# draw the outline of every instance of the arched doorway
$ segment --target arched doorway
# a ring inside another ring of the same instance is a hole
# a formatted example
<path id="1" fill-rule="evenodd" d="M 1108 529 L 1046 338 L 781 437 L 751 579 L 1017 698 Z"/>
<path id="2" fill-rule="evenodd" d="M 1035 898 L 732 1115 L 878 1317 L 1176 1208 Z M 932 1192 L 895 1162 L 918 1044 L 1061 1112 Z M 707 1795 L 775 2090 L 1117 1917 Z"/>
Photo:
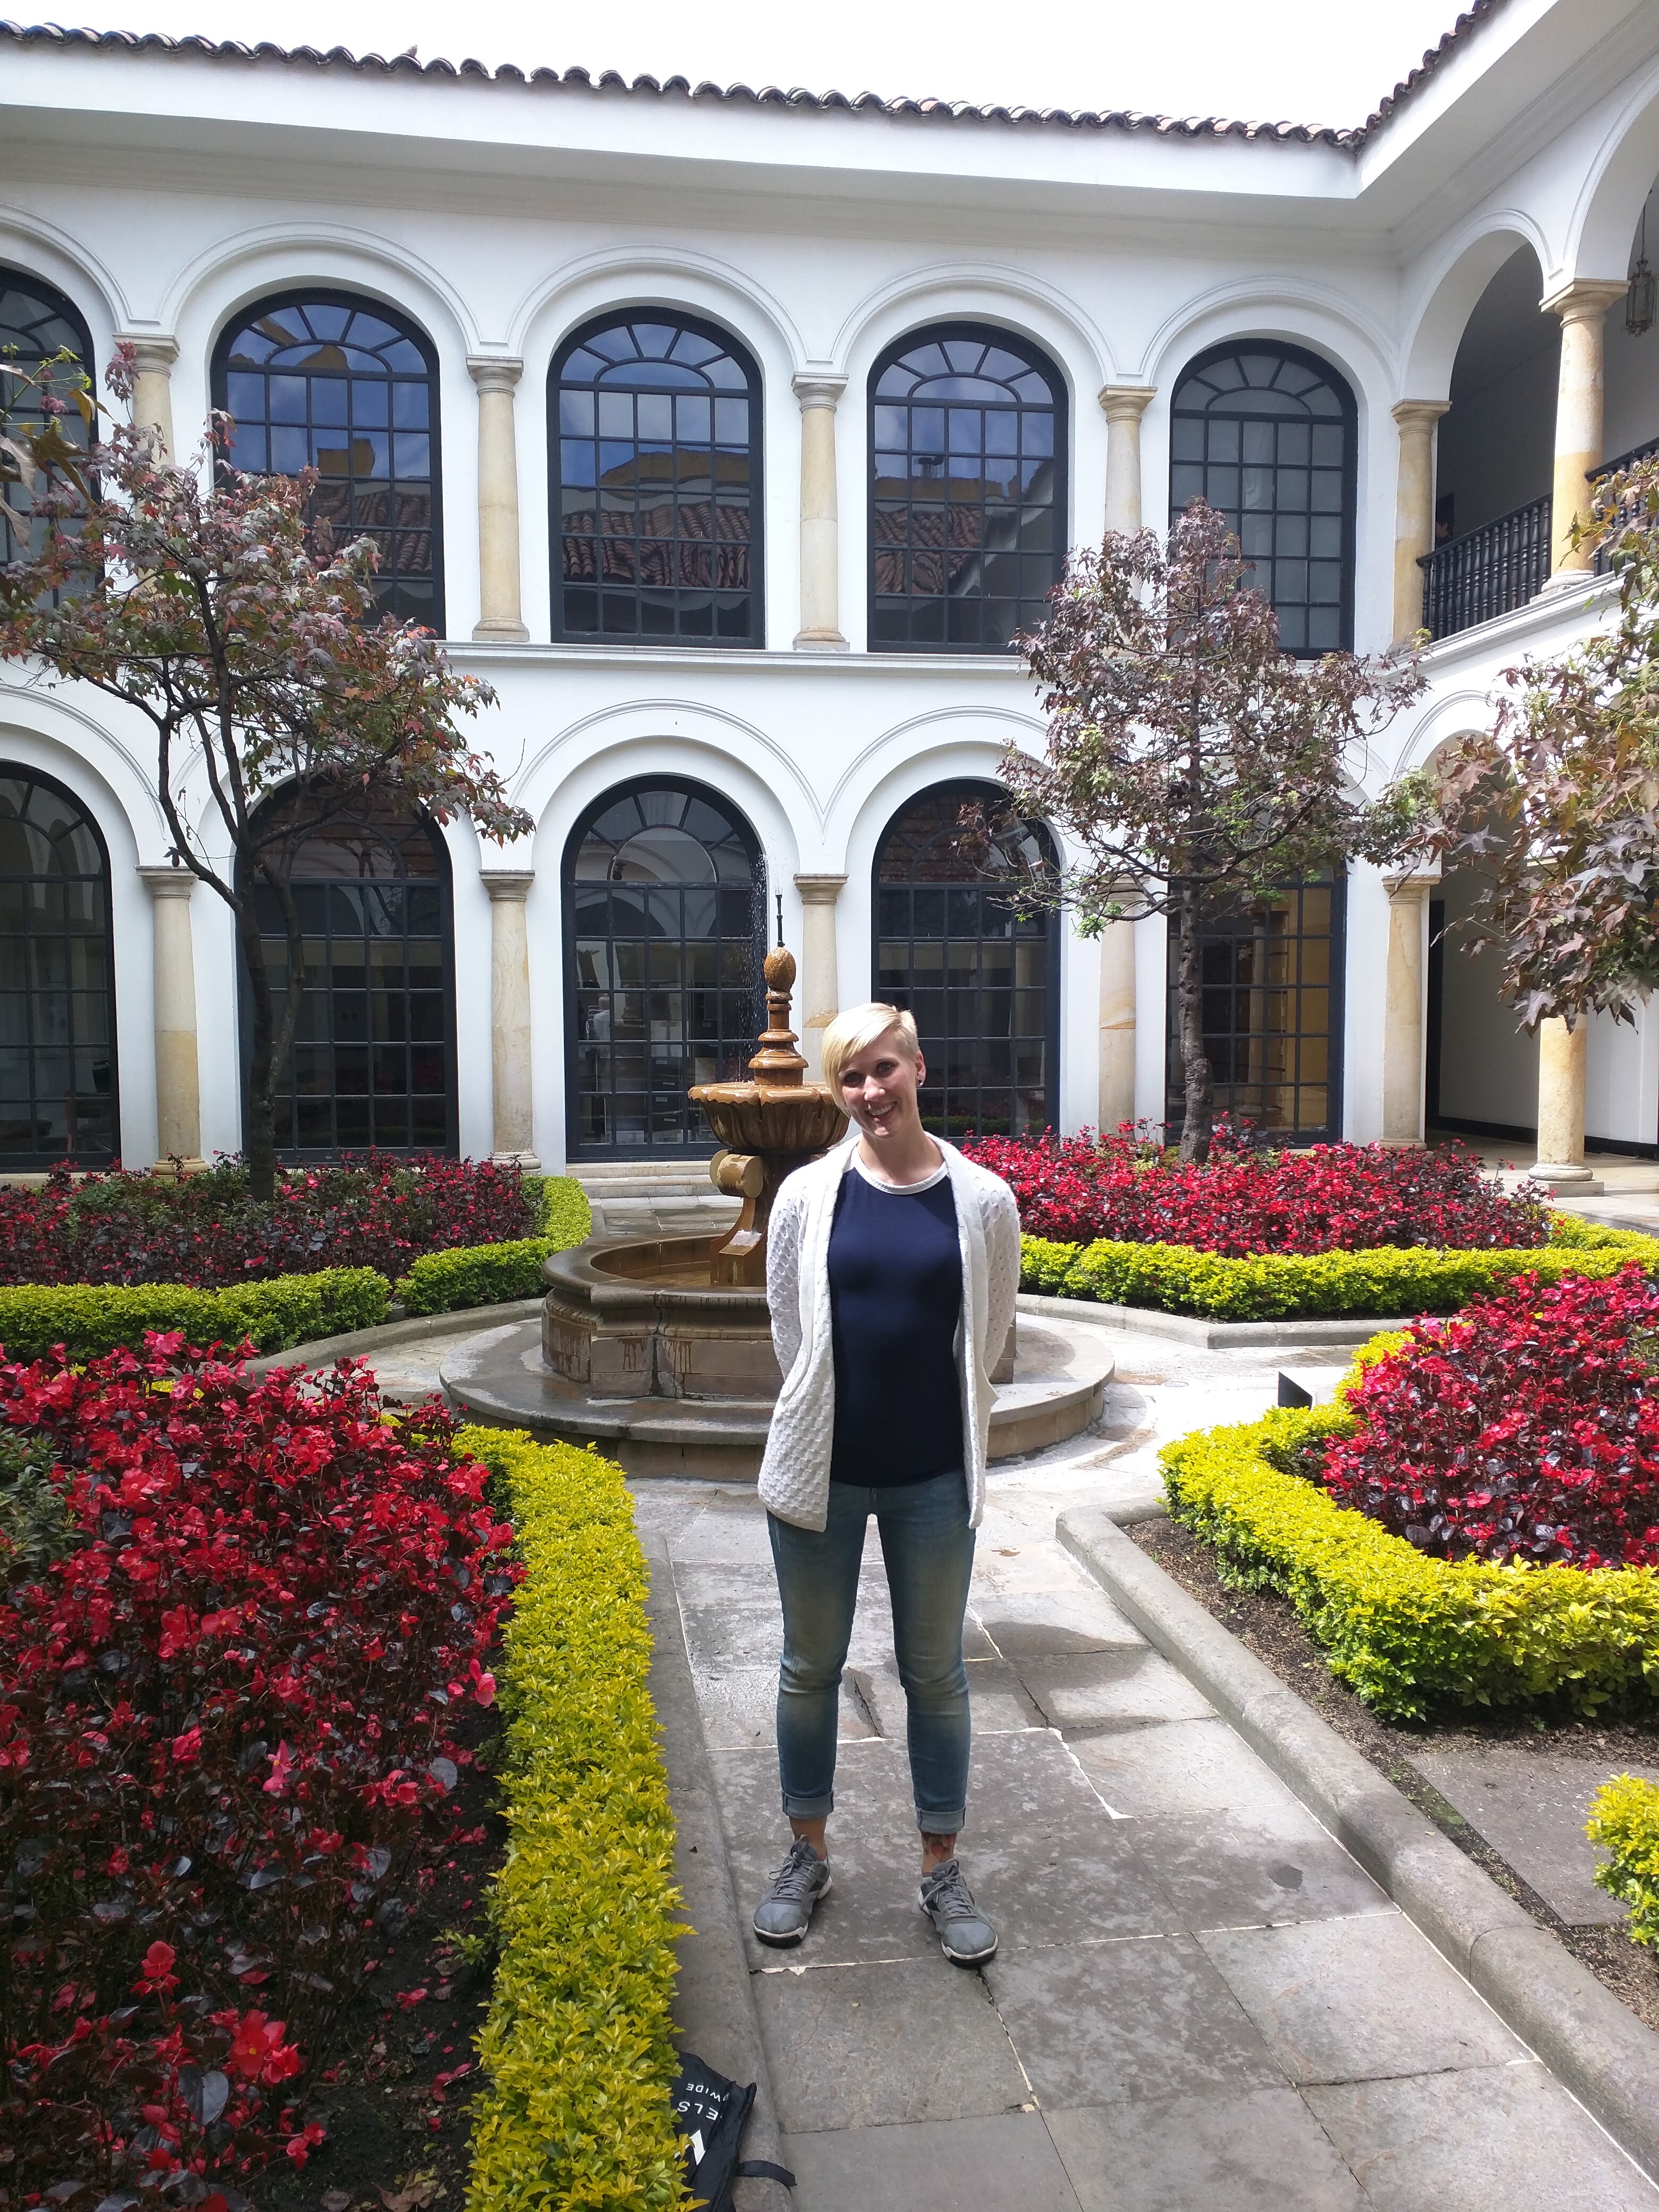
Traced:
<path id="1" fill-rule="evenodd" d="M 742 1078 L 761 1025 L 761 964 L 766 945 L 765 868 L 755 831 L 730 802 L 709 788 L 682 780 L 653 777 L 608 791 L 579 818 L 567 845 L 563 868 L 567 948 L 567 1045 L 569 1157 L 590 1160 L 709 1156 L 716 1147 L 702 1113 L 685 1096 L 693 1085 Z"/>
<path id="2" fill-rule="evenodd" d="M 276 1142 L 279 1157 L 290 1159 L 366 1150 L 454 1152 L 457 1144 L 452 903 L 448 858 L 441 835 L 428 821 L 372 800 L 316 819 L 313 812 L 294 823 L 293 892 L 304 939 L 305 987 L 298 1028 L 276 1088 Z M 288 942 L 275 895 L 262 886 L 258 897 L 262 948 L 278 1009 L 288 984 Z M 293 814 L 293 802 L 280 793 L 265 804 L 274 811 Z"/>
<path id="3" fill-rule="evenodd" d="M 890 821 L 878 845 L 874 868 L 873 995 L 913 1013 L 927 1066 L 921 1104 L 925 1126 L 951 1139 L 969 1133 L 1019 1135 L 1057 1126 L 1059 1106 L 1059 916 L 1053 913 L 1021 916 L 1008 895 L 1020 860 L 1053 865 L 1057 854 L 1043 825 L 1027 822 L 998 836 L 987 856 L 971 850 L 958 825 L 963 807 L 972 805 L 1006 805 L 1007 795 L 995 784 L 963 781 L 934 786 L 908 802 Z M 1030 848 L 1012 854 L 1010 843 Z"/>
<path id="4" fill-rule="evenodd" d="M 98 827 L 64 787 L 34 770 L 0 765 L 0 1169 L 37 1171 L 69 1160 L 82 1167 L 108 1164 L 118 1148 L 118 1114 L 109 863 Z"/>

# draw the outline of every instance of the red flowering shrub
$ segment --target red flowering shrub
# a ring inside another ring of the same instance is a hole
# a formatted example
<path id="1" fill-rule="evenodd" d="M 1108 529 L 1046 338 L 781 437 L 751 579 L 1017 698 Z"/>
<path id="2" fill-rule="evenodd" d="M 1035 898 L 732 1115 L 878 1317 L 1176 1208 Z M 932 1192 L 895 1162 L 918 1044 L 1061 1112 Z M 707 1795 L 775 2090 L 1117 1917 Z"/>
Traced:
<path id="1" fill-rule="evenodd" d="M 35 1285 L 168 1282 L 207 1288 L 336 1267 L 370 1267 L 395 1282 L 416 1259 L 431 1252 L 521 1239 L 537 1233 L 538 1209 L 516 1164 L 371 1154 L 359 1161 L 279 1170 L 276 1199 L 267 1206 L 250 1198 L 246 1170 L 232 1161 L 179 1182 L 118 1171 L 75 1183 L 60 1170 L 40 1188 L 0 1188 L 0 1283 Z"/>
<path id="2" fill-rule="evenodd" d="M 1187 1164 L 1127 1123 L 1111 1138 L 1087 1131 L 1072 1138 L 982 1139 L 964 1144 L 964 1152 L 1010 1182 L 1026 1234 L 1066 1242 L 1168 1243 L 1241 1257 L 1263 1252 L 1304 1254 L 1399 1247 L 1532 1249 L 1547 1242 L 1547 1221 L 1540 1197 L 1504 1195 L 1482 1175 L 1475 1155 L 1458 1145 L 1425 1150 L 1344 1144 L 1316 1146 L 1302 1154 L 1249 1149 L 1224 1129 L 1206 1165 Z"/>
<path id="3" fill-rule="evenodd" d="M 1329 1493 L 1436 1557 L 1579 1565 L 1659 1565 L 1659 1379 L 1652 1358 L 1659 1329 L 1659 1288 L 1634 1264 L 1600 1280 L 1570 1274 L 1552 1285 L 1522 1276 L 1450 1319 L 1414 1322 L 1408 1345 L 1368 1368 L 1350 1398 L 1357 1428 L 1328 1446 L 1323 1479 Z"/>
<path id="4" fill-rule="evenodd" d="M 0 1959 L 0 2205 L 94 2204 L 114 2192 L 159 2186 L 167 2203 L 239 2212 L 234 2182 L 281 2153 L 302 2164 L 320 2133 L 299 2100 L 366 1976 L 386 1951 L 450 1826 L 444 1802 L 469 1754 L 451 1740 L 451 1708 L 494 1696 L 486 1656 L 517 1574 L 506 1556 L 512 1535 L 484 1504 L 485 1470 L 454 1458 L 448 1418 L 434 1407 L 388 1421 L 368 1371 L 345 1364 L 321 1379 L 277 1376 L 260 1384 L 173 1338 L 150 1337 L 143 1357 L 119 1352 L 76 1372 L 57 1361 L 0 1366 L 0 1437 L 22 1432 L 55 1461 L 66 1514 L 57 1558 L 43 1570 L 0 1544 L 0 1902 L 10 1931 Z"/>

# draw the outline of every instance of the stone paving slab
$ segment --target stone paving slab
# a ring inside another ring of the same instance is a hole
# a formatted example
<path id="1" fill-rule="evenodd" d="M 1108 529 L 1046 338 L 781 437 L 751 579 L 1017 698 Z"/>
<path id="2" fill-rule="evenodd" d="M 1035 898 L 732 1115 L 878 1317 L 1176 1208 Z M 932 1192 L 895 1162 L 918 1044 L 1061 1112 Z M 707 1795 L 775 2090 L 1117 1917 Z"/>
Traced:
<path id="1" fill-rule="evenodd" d="M 1628 1917 L 1628 1908 L 1595 1886 L 1592 1873 L 1603 1856 L 1590 1843 L 1585 1831 L 1591 1796 L 1617 1772 L 1627 1771 L 1659 1782 L 1659 1767 L 1623 1765 L 1610 1759 L 1541 1758 L 1528 1749 L 1502 1743 L 1413 1753 L 1413 1763 L 1568 1925 L 1613 1924 Z"/>
<path id="2" fill-rule="evenodd" d="M 887 2125 L 878 2129 L 793 2135 L 785 2138 L 785 2154 L 798 2179 L 793 2212 L 873 2212 L 873 2208 L 927 2208 L 927 2212 L 1081 2212 L 1080 2203 L 1043 2119 L 1035 2112 Z"/>
<path id="3" fill-rule="evenodd" d="M 1083 2212 L 1360 2212 L 1366 2201 L 1324 2130 L 1297 2092 L 1284 2086 L 1242 2090 L 1212 2090 L 1170 2099 L 1060 2111 L 1048 2116 L 1048 2130 Z"/>

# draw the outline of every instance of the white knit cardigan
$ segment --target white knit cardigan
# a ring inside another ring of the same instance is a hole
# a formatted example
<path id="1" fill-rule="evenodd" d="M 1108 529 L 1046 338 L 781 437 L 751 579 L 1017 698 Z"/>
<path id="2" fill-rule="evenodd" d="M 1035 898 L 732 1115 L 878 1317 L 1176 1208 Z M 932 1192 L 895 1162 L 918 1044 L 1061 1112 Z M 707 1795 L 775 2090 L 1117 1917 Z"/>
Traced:
<path id="1" fill-rule="evenodd" d="M 840 1180 L 852 1167 L 857 1133 L 842 1145 L 786 1178 L 775 1203 L 769 1230 L 768 1290 L 774 1344 L 783 1378 L 758 1477 L 760 1498 L 777 1518 L 810 1530 L 823 1531 L 827 1519 L 836 1404 L 828 1250 Z M 957 1341 L 970 1526 L 978 1527 L 983 1510 L 988 1425 L 994 1395 L 989 1371 L 1000 1357 L 1015 1313 L 1020 1265 L 1019 1224 L 1016 1203 L 1006 1182 L 969 1161 L 949 1144 L 935 1139 L 947 1168 L 954 1197 L 962 1261 L 963 1321 Z"/>

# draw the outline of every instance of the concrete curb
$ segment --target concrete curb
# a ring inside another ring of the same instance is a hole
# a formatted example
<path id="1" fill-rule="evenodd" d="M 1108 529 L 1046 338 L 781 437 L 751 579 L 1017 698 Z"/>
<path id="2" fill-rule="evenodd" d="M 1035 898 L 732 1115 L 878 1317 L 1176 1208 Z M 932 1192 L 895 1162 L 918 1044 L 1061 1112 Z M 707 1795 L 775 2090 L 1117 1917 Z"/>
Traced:
<path id="1" fill-rule="evenodd" d="M 309 1368 L 458 1331 L 470 1324 L 479 1329 L 530 1318 L 540 1313 L 544 1297 L 541 1296 L 477 1308 L 409 1318 L 316 1340 L 255 1358 L 247 1363 L 248 1373 L 260 1377 L 278 1366 Z"/>
<path id="2" fill-rule="evenodd" d="M 1099 1583 L 1132 1621 L 1206 1696 L 1487 2001 L 1506 2024 L 1548 2065 L 1649 2176 L 1659 2181 L 1659 2039 L 1267 1668 L 1132 1542 L 1106 1512 L 1079 1509 L 1059 1517 L 1058 1539 Z"/>
<path id="3" fill-rule="evenodd" d="M 741 2084 L 755 2081 L 757 2092 L 739 2155 L 789 2165 L 782 2148 L 699 1706 L 684 1643 L 671 1562 L 663 1541 L 644 1540 L 652 1578 L 647 1608 L 654 1642 L 649 1686 L 659 1720 L 677 1829 L 676 1872 L 693 1931 L 678 1941 L 679 1976 L 673 2008 L 677 2042 Z M 735 2185 L 737 2212 L 787 2212 L 792 2195 L 781 2183 L 746 2178 Z"/>
<path id="4" fill-rule="evenodd" d="M 1358 1346 L 1381 1332 L 1403 1329 L 1410 1324 L 1406 1318 L 1334 1316 L 1298 1321 L 1280 1320 L 1255 1322 L 1215 1322 L 1195 1316 L 1073 1298 L 1020 1292 L 1018 1310 L 1129 1332 L 1171 1338 L 1200 1349 L 1281 1349 Z"/>

